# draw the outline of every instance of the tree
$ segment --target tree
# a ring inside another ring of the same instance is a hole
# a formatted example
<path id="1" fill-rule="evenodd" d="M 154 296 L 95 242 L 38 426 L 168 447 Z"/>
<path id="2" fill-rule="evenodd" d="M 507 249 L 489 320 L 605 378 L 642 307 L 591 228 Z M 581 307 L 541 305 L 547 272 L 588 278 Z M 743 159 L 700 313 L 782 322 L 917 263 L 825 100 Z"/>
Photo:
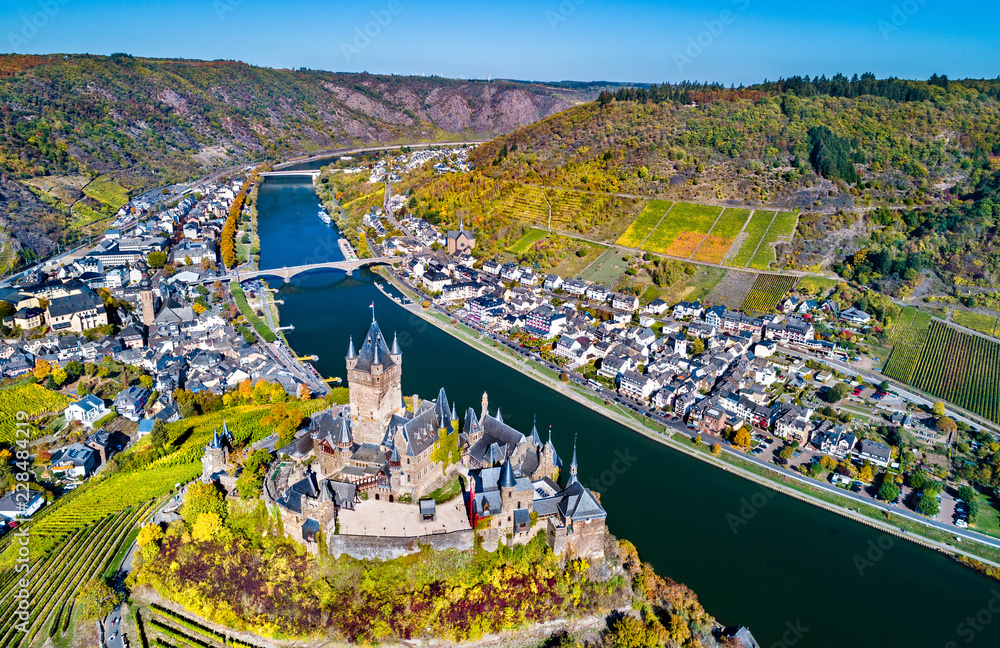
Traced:
<path id="1" fill-rule="evenodd" d="M 56 367 L 51 373 L 51 377 L 53 381 L 57 387 L 61 387 L 65 384 L 68 379 L 67 373 L 64 369 L 60 367 Z"/>
<path id="2" fill-rule="evenodd" d="M 950 434 L 957 431 L 957 424 L 953 418 L 946 416 L 941 416 L 936 423 L 937 430 L 945 434 Z"/>
<path id="3" fill-rule="evenodd" d="M 140 549 L 140 552 L 144 560 L 149 560 L 155 556 L 159 548 L 160 543 L 164 536 L 163 528 L 157 523 L 151 523 L 142 527 L 137 536 L 137 543 Z"/>
<path id="4" fill-rule="evenodd" d="M 152 389 L 154 385 L 154 380 L 151 376 L 143 374 L 138 378 L 142 386 L 146 389 Z"/>
<path id="5" fill-rule="evenodd" d="M 848 395 L 851 391 L 850 387 L 844 382 L 840 382 L 827 390 L 827 401 L 832 404 L 837 403 Z"/>
<path id="6" fill-rule="evenodd" d="M 972 486 L 964 485 L 957 490 L 957 497 L 965 502 L 968 506 L 969 517 L 970 521 L 975 519 L 980 509 L 979 497 L 977 492 Z"/>
<path id="7" fill-rule="evenodd" d="M 33 372 L 35 378 L 41 381 L 48 377 L 52 368 L 50 363 L 44 359 L 37 359 Z"/>
<path id="8" fill-rule="evenodd" d="M 908 474 L 908 484 L 913 488 L 918 490 L 923 488 L 927 484 L 928 480 L 925 473 L 920 470 L 915 470 Z"/>
<path id="9" fill-rule="evenodd" d="M 157 419 L 153 425 L 150 434 L 150 441 L 154 448 L 159 448 L 165 445 L 169 439 L 169 435 L 166 424 L 162 419 Z"/>
<path id="10" fill-rule="evenodd" d="M 880 501 L 891 502 L 895 501 L 900 494 L 900 488 L 892 479 L 885 479 L 880 488 L 877 496 Z"/>
<path id="11" fill-rule="evenodd" d="M 147 259 L 147 263 L 150 268 L 157 269 L 163 268 L 167 261 L 167 252 L 154 251 L 149 253 Z"/>
<path id="12" fill-rule="evenodd" d="M 883 380 L 878 386 L 878 391 L 885 393 L 889 392 L 891 388 L 890 382 Z"/>
<path id="13" fill-rule="evenodd" d="M 786 445 L 781 448 L 778 454 L 780 459 L 784 461 L 788 461 L 793 456 L 795 449 L 790 445 Z"/>
<path id="14" fill-rule="evenodd" d="M 705 344 L 703 340 L 699 338 L 694 339 L 688 345 L 688 351 L 691 356 L 694 357 L 700 356 L 704 352 L 705 348 Z"/>
<path id="15" fill-rule="evenodd" d="M 722 453 L 722 447 L 719 443 L 714 443 L 711 447 L 711 454 L 715 456 L 720 456 Z"/>
<path id="16" fill-rule="evenodd" d="M 216 513 L 220 519 L 224 519 L 226 512 L 226 503 L 222 495 L 214 484 L 199 482 L 195 482 L 187 488 L 184 505 L 181 509 L 181 516 L 188 525 L 193 525 L 202 513 Z"/>
<path id="17" fill-rule="evenodd" d="M 217 513 L 213 512 L 202 512 L 198 516 L 195 522 L 192 526 L 192 537 L 195 541 L 204 542 L 209 542 L 217 540 L 221 543 L 225 544 L 226 529 L 223 524 L 221 516 Z"/>
<path id="18" fill-rule="evenodd" d="M 303 401 L 310 400 L 311 396 L 311 392 L 309 388 L 306 384 L 303 383 L 298 386 L 297 392 L 297 396 L 299 400 Z"/>
<path id="19" fill-rule="evenodd" d="M 941 417 L 946 415 L 946 407 L 944 403 L 940 401 L 938 401 L 933 404 L 933 414 L 937 417 Z"/>
<path id="20" fill-rule="evenodd" d="M 872 467 L 869 461 L 865 460 L 861 467 L 858 469 L 857 476 L 858 479 L 866 483 L 871 482 L 874 476 Z"/>
<path id="21" fill-rule="evenodd" d="M 253 389 L 252 384 L 250 378 L 247 378 L 239 384 L 238 388 L 238 392 L 241 398 L 248 402 L 251 398 L 253 393 Z"/>
<path id="22" fill-rule="evenodd" d="M 83 620 L 90 621 L 98 619 L 108 615 L 120 602 L 120 597 L 107 583 L 103 578 L 93 578 L 85 583 L 81 588 L 77 597 L 75 606 Z"/>
<path id="23" fill-rule="evenodd" d="M 0 319 L 2 319 L 14 315 L 16 311 L 16 307 L 9 302 L 0 299 Z"/>
<path id="24" fill-rule="evenodd" d="M 734 434 L 732 442 L 736 446 L 744 449 L 750 446 L 752 442 L 752 438 L 749 432 L 744 428 L 742 428 Z"/>
<path id="25" fill-rule="evenodd" d="M 819 463 L 824 470 L 831 471 L 835 470 L 837 466 L 837 461 L 828 455 L 823 455 L 825 456 L 821 457 Z"/>
<path id="26" fill-rule="evenodd" d="M 242 499 L 251 499 L 257 497 L 261 490 L 266 472 L 272 460 L 271 454 L 264 448 L 254 451 L 244 463 L 242 472 L 236 482 L 236 489 Z"/>
<path id="27" fill-rule="evenodd" d="M 917 511 L 923 515 L 933 518 L 939 514 L 940 510 L 940 505 L 934 492 L 925 488 L 920 494 L 919 500 L 917 504 Z"/>

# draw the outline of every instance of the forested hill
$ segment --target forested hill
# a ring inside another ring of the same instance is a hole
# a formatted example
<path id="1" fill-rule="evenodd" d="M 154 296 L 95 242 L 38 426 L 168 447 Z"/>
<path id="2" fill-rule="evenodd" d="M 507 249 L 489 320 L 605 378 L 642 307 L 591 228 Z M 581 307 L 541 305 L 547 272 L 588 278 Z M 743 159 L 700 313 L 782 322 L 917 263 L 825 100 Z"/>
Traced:
<path id="1" fill-rule="evenodd" d="M 102 176 L 132 193 L 250 159 L 277 158 L 334 146 L 461 137 L 489 137 L 511 131 L 596 96 L 600 88 L 585 85 L 490 82 L 260 68 L 238 62 L 142 59 L 129 56 L 50 55 L 46 56 L 0 55 L 0 216 L 2 229 L 42 253 L 71 226 L 65 208 L 83 196 L 76 190 L 81 178 L 53 187 L 38 181 L 55 200 L 48 206 L 25 194 L 16 182 L 42 177 L 84 176 L 83 181 Z M 82 217 L 96 218 L 108 205 L 86 203 Z"/>
<path id="2" fill-rule="evenodd" d="M 1000 162 L 1000 81 L 952 81 L 935 76 L 929 82 L 865 77 L 794 78 L 737 89 L 714 84 L 684 84 L 622 89 L 603 93 L 596 101 L 567 110 L 479 147 L 473 154 L 481 173 L 500 182 L 521 182 L 572 189 L 801 210 L 800 237 L 789 263 L 804 267 L 833 266 L 850 250 L 884 251 L 881 272 L 869 265 L 861 268 L 862 284 L 877 274 L 898 282 L 933 267 L 952 281 L 995 285 L 1000 252 L 1000 202 L 992 189 Z M 838 231 L 852 228 L 854 239 L 846 241 Z"/>

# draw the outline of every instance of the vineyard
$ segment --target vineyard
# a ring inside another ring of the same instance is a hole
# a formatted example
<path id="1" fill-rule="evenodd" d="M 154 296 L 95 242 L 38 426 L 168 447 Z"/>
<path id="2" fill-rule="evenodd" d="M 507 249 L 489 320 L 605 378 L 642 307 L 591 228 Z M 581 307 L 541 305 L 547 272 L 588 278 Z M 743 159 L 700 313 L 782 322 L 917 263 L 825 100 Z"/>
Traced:
<path id="1" fill-rule="evenodd" d="M 617 241 L 617 244 L 628 247 L 639 248 L 668 212 L 672 206 L 672 202 L 660 200 L 651 200 L 645 207 L 638 217 L 633 221 Z"/>
<path id="2" fill-rule="evenodd" d="M 926 340 L 931 318 L 929 314 L 909 305 L 901 311 L 898 320 L 889 337 L 889 343 L 894 347 L 886 362 L 883 372 L 887 377 L 908 384 L 912 384 L 914 373 L 921 350 Z"/>
<path id="3" fill-rule="evenodd" d="M 208 648 L 232 646 L 236 648 L 254 648 L 255 644 L 243 642 L 231 636 L 216 631 L 182 614 L 155 604 L 151 604 L 148 609 L 149 615 L 148 627 L 153 635 L 162 635 L 165 639 L 176 640 L 181 646 L 191 646 L 195 648 Z M 154 640 L 161 645 L 172 645 L 156 636 Z"/>
<path id="4" fill-rule="evenodd" d="M 794 235 L 798 217 L 797 213 L 791 212 L 778 212 L 774 218 L 756 253 L 750 261 L 750 267 L 756 269 L 768 269 L 776 260 L 774 245 L 782 240 L 789 241 Z"/>
<path id="5" fill-rule="evenodd" d="M 969 335 L 938 321 L 932 321 L 910 384 L 937 397 L 947 400 L 992 421 L 1000 423 L 1000 344 L 976 335 Z"/>
<path id="6" fill-rule="evenodd" d="M 528 252 L 534 244 L 545 238 L 549 233 L 545 230 L 535 228 L 531 228 L 517 241 L 508 248 L 509 251 L 519 255 Z"/>
<path id="7" fill-rule="evenodd" d="M 642 249 L 682 258 L 688 258 L 695 252 L 715 223 L 722 211 L 721 207 L 688 203 L 676 203 L 667 215 L 650 235 Z"/>
<path id="8" fill-rule="evenodd" d="M 499 205 L 500 209 L 519 220 L 540 225 L 545 228 L 549 228 L 549 204 L 542 189 L 530 186 L 520 185 L 502 199 Z"/>
<path id="9" fill-rule="evenodd" d="M 992 315 L 985 315 L 964 310 L 954 309 L 952 316 L 952 321 L 957 324 L 984 334 L 992 336 L 996 333 L 997 317 Z"/>
<path id="10" fill-rule="evenodd" d="M 797 281 L 797 277 L 769 274 L 759 274 L 749 293 L 740 308 L 743 312 L 752 313 L 764 313 L 773 311 L 777 305 L 788 291 L 792 289 Z"/>
<path id="11" fill-rule="evenodd" d="M 736 267 L 746 267 L 754 256 L 763 238 L 776 214 L 775 212 L 757 210 L 752 215 L 741 236 L 743 240 L 738 252 L 727 264 Z"/>
<path id="12" fill-rule="evenodd" d="M 26 382 L 22 382 L 11 387 L 0 390 L 0 443 L 10 444 L 15 440 L 17 416 L 18 412 L 24 412 L 29 419 L 45 413 L 57 413 L 65 409 L 72 402 L 69 398 L 61 394 L 46 389 L 40 385 Z M 37 430 L 32 427 L 33 434 L 37 434 Z"/>
<path id="13" fill-rule="evenodd" d="M 19 619 L 12 614 L 18 600 L 11 596 L 21 575 L 9 569 L 0 579 L 0 638 L 0 648 L 10 648 L 47 643 L 69 631 L 77 590 L 90 579 L 103 575 L 113 562 L 135 527 L 148 517 L 155 505 L 152 499 L 141 504 L 128 507 L 112 513 L 90 519 L 88 523 L 67 532 L 67 538 L 58 549 L 47 554 L 38 552 L 32 554 L 29 591 L 31 604 L 26 633 L 16 631 L 13 626 Z"/>
<path id="14" fill-rule="evenodd" d="M 124 188 L 112 180 L 105 178 L 98 178 L 83 188 L 83 193 L 87 196 L 103 204 L 107 205 L 114 211 L 116 211 L 126 204 L 129 199 L 128 191 Z"/>

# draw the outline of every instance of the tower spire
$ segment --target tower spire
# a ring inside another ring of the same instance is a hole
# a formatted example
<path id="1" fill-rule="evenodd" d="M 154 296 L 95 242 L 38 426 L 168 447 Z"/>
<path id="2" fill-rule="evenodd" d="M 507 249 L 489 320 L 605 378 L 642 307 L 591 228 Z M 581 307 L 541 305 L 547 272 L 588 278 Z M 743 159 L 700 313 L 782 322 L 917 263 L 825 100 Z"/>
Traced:
<path id="1" fill-rule="evenodd" d="M 570 476 L 568 486 L 578 481 L 577 447 L 577 439 L 574 435 L 574 440 L 573 453 L 570 466 Z"/>
<path id="2" fill-rule="evenodd" d="M 401 349 L 398 342 L 398 337 L 395 331 L 394 333 L 394 338 L 392 347 L 391 354 L 396 355 L 401 355 Z"/>
<path id="3" fill-rule="evenodd" d="M 347 359 L 351 360 L 353 359 L 357 359 L 358 355 L 353 342 L 353 338 L 351 335 L 349 338 L 349 350 L 347 355 Z"/>

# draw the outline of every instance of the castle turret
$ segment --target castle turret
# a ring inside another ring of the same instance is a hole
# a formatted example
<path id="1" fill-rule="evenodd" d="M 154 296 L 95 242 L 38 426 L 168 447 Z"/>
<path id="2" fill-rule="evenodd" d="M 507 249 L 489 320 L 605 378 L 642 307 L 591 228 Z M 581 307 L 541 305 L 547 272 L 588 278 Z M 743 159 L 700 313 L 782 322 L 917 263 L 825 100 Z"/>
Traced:
<path id="1" fill-rule="evenodd" d="M 349 348 L 348 353 L 346 357 L 347 368 L 348 370 L 352 369 L 356 366 L 357 362 L 358 356 L 357 352 L 353 343 L 353 339 L 352 335 L 349 339 Z"/>
<path id="2" fill-rule="evenodd" d="M 505 502 L 512 500 L 516 482 L 511 461 L 508 458 L 503 465 L 499 482 L 502 500 Z"/>
<path id="3" fill-rule="evenodd" d="M 484 391 L 482 398 L 481 405 L 481 409 L 480 420 L 484 419 L 488 413 L 488 397 L 487 392 Z"/>
<path id="4" fill-rule="evenodd" d="M 576 442 L 576 438 L 574 438 L 574 442 L 573 453 L 570 466 L 570 475 L 567 487 L 577 482 L 578 480 L 578 471 Z"/>
<path id="5" fill-rule="evenodd" d="M 400 346 L 398 342 L 398 337 L 396 333 L 394 333 L 394 338 L 390 354 L 392 361 L 396 364 L 400 364 L 402 352 Z"/>

